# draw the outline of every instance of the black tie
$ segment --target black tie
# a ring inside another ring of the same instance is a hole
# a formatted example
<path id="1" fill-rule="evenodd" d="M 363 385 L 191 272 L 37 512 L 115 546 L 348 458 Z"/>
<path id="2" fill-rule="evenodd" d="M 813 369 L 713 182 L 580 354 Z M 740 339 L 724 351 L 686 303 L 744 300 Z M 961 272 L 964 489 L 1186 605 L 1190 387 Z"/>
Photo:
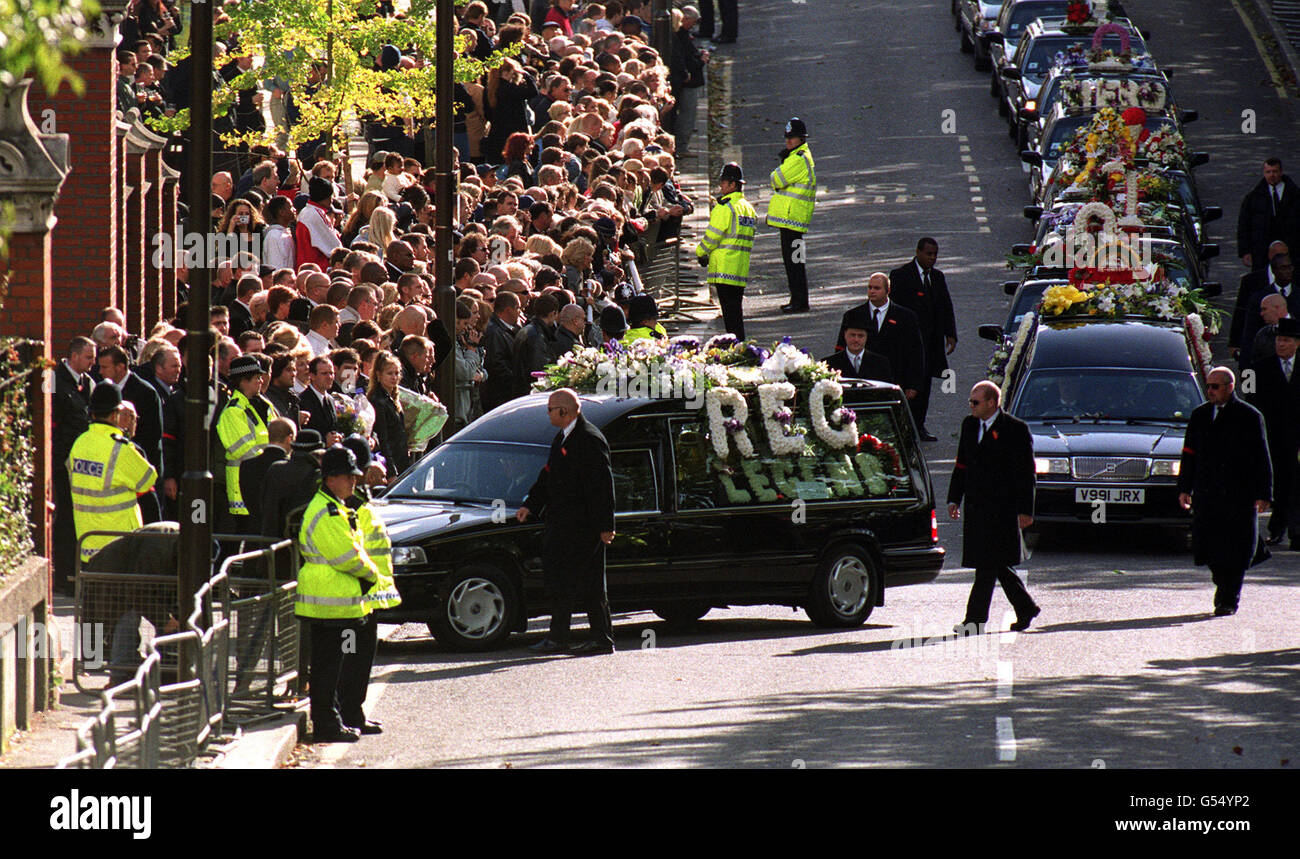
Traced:
<path id="1" fill-rule="evenodd" d="M 1273 186 L 1271 190 L 1271 199 L 1273 210 L 1273 215 L 1276 217 L 1280 201 L 1277 186 Z"/>
<path id="2" fill-rule="evenodd" d="M 882 312 L 878 307 L 874 311 L 874 319 L 875 333 L 879 333 L 882 322 Z"/>
<path id="3" fill-rule="evenodd" d="M 926 291 L 929 292 L 931 287 L 930 276 L 929 270 L 926 270 L 923 275 L 923 283 Z"/>

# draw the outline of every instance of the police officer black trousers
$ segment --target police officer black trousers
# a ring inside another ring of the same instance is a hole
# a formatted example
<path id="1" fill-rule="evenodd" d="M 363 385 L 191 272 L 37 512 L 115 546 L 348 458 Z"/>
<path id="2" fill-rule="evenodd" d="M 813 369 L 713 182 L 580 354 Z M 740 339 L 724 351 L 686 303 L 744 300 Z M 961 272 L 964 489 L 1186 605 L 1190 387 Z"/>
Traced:
<path id="1" fill-rule="evenodd" d="M 806 252 L 805 233 L 786 228 L 779 228 L 782 257 L 785 269 L 790 296 L 790 304 L 796 308 L 808 308 L 809 302 L 806 266 L 804 261 Z"/>
<path id="2" fill-rule="evenodd" d="M 744 292 L 743 288 L 727 284 L 716 284 L 715 287 L 722 312 L 725 330 L 742 340 L 745 338 L 742 305 Z"/>
<path id="3" fill-rule="evenodd" d="M 309 629 L 311 653 L 309 677 L 310 689 L 310 710 L 314 733 L 321 734 L 338 733 L 348 722 L 348 717 L 357 718 L 366 695 L 375 651 L 376 625 L 372 618 L 303 620 Z M 365 723 L 362 715 L 356 726 Z"/>

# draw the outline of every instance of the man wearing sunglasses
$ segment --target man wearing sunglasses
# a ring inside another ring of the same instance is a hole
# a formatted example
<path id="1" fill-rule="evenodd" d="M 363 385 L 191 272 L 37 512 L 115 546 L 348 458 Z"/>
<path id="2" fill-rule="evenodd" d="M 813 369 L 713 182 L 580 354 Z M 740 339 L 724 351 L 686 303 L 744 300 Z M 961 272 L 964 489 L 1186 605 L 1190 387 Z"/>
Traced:
<path id="1" fill-rule="evenodd" d="M 1268 510 L 1272 498 L 1273 478 L 1264 420 L 1259 411 L 1235 396 L 1235 375 L 1227 367 L 1216 367 L 1207 374 L 1207 402 L 1196 408 L 1189 419 L 1182 455 L 1178 482 L 1180 506 L 1191 511 L 1194 561 L 1197 566 L 1209 566 L 1215 586 L 1214 615 L 1227 616 L 1236 612 L 1246 569 L 1270 556 L 1258 538 L 1258 514 Z"/>

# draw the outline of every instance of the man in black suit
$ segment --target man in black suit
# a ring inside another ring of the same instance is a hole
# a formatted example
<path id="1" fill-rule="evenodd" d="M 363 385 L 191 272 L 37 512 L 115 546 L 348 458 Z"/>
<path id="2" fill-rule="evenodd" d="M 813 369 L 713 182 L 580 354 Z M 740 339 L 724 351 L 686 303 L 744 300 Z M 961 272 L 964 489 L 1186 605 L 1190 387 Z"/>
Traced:
<path id="1" fill-rule="evenodd" d="M 1239 213 L 1237 235 L 1238 255 L 1246 266 L 1254 270 L 1260 270 L 1266 266 L 1266 252 L 1270 242 L 1281 240 L 1291 247 L 1300 247 L 1300 186 L 1283 174 L 1282 162 L 1275 156 L 1264 161 L 1262 178 L 1244 198 Z"/>
<path id="2" fill-rule="evenodd" d="M 389 280 L 396 282 L 403 274 L 413 271 L 415 267 L 414 253 L 409 243 L 400 238 L 389 243 L 385 251 L 384 267 Z"/>
<path id="3" fill-rule="evenodd" d="M 55 508 L 53 534 L 54 567 L 57 588 L 62 592 L 71 593 L 74 582 L 76 543 L 70 480 L 66 465 L 73 443 L 89 426 L 89 398 L 93 383 L 87 371 L 95 364 L 95 345 L 89 338 L 76 337 L 68 344 L 67 357 L 54 368 L 55 389 L 52 400 L 52 426 L 53 477 Z"/>
<path id="4" fill-rule="evenodd" d="M 1246 569 L 1268 556 L 1258 551 L 1258 515 L 1269 508 L 1273 492 L 1273 478 L 1264 419 L 1258 410 L 1235 396 L 1235 376 L 1228 367 L 1216 367 L 1207 374 L 1207 402 L 1197 407 L 1189 417 L 1178 478 L 1179 502 L 1184 510 L 1191 510 L 1194 561 L 1197 566 L 1209 566 L 1216 589 L 1213 612 L 1217 617 L 1235 614 Z"/>
<path id="5" fill-rule="evenodd" d="M 825 360 L 829 367 L 840 372 L 843 378 L 868 379 L 890 383 L 894 381 L 889 360 L 883 356 L 866 349 L 872 324 L 869 315 L 855 310 L 844 315 L 844 329 L 845 349 L 837 352 Z"/>
<path id="6" fill-rule="evenodd" d="M 228 304 L 229 314 L 229 337 L 237 340 L 242 333 L 256 328 L 252 315 L 250 304 L 253 296 L 262 288 L 261 279 L 255 276 L 244 276 L 237 282 L 235 298 Z"/>
<path id="7" fill-rule="evenodd" d="M 891 299 L 914 312 L 918 319 L 925 357 L 925 369 L 917 396 L 908 402 L 923 441 L 937 441 L 925 426 L 933 378 L 940 378 L 948 367 L 947 356 L 953 352 L 958 341 L 953 305 L 943 272 L 934 267 L 938 257 L 938 245 L 936 239 L 925 237 L 918 241 L 914 260 L 890 272 Z"/>
<path id="8" fill-rule="evenodd" d="M 1242 327 L 1239 345 L 1241 350 L 1241 367 L 1246 367 L 1251 363 L 1254 340 L 1264 323 L 1261 313 L 1262 300 L 1269 295 L 1279 295 L 1285 300 L 1290 316 L 1300 316 L 1300 286 L 1294 283 L 1293 277 L 1294 271 L 1290 256 L 1284 253 L 1276 255 L 1270 262 L 1269 269 L 1272 275 L 1272 282 L 1250 296 L 1246 303 L 1246 316 Z"/>
<path id="9" fill-rule="evenodd" d="M 1238 358 L 1238 350 L 1248 348 L 1250 344 L 1242 342 L 1242 333 L 1248 317 L 1248 301 L 1261 290 L 1272 287 L 1274 279 L 1271 262 L 1276 255 L 1289 253 L 1285 242 L 1275 241 L 1267 248 L 1268 262 L 1262 269 L 1249 271 L 1241 277 L 1234 303 L 1234 308 L 1229 329 L 1228 344 L 1234 358 Z"/>
<path id="10" fill-rule="evenodd" d="M 1297 359 L 1297 348 L 1300 344 L 1300 319 L 1289 318 L 1278 321 L 1274 346 L 1276 353 L 1255 363 L 1255 391 L 1247 396 L 1247 401 L 1258 409 L 1264 417 L 1274 478 L 1273 506 L 1268 528 L 1270 545 L 1280 544 L 1285 534 L 1289 536 L 1291 550 L 1300 549 L 1300 512 L 1293 505 L 1296 486 L 1297 458 L 1300 453 L 1300 363 Z"/>
<path id="11" fill-rule="evenodd" d="M 602 433 L 582 416 L 577 393 L 567 388 L 554 391 L 548 399 L 548 414 L 551 424 L 559 429 L 552 444 L 548 460 L 517 513 L 517 520 L 524 523 L 534 511 L 545 518 L 542 558 L 552 608 L 549 634 L 530 649 L 543 653 L 568 652 L 570 616 L 576 606 L 585 608 L 592 638 L 571 651 L 579 654 L 613 653 L 614 646 L 605 577 L 605 548 L 615 537 L 613 474 L 608 443 Z"/>
<path id="12" fill-rule="evenodd" d="M 138 416 L 134 441 L 144 452 L 148 460 L 159 474 L 162 469 L 162 439 L 163 429 L 162 401 L 154 386 L 130 371 L 126 353 L 118 346 L 110 346 L 98 350 L 97 363 L 102 378 L 118 387 L 124 401 L 132 403 Z M 151 489 L 138 499 L 144 524 L 160 521 L 162 514 L 156 490 Z"/>
<path id="13" fill-rule="evenodd" d="M 963 420 L 955 464 L 948 494 L 948 510 L 951 520 L 963 518 L 959 507 L 965 498 L 962 565 L 976 569 L 964 620 L 954 628 L 961 636 L 981 631 L 987 621 L 995 581 L 999 581 L 1018 618 L 1010 629 L 1023 632 L 1040 612 L 1013 568 L 1023 559 L 1021 530 L 1032 525 L 1036 482 L 1032 437 L 1025 423 L 1000 410 L 1000 389 L 991 382 L 983 381 L 974 385 L 969 399 L 971 415 Z"/>
<path id="14" fill-rule="evenodd" d="M 309 413 L 310 419 L 302 428 L 315 430 L 325 440 L 326 448 L 341 440 L 341 435 L 337 430 L 337 414 L 333 398 L 330 391 L 334 384 L 335 368 L 329 357 L 322 355 L 312 359 L 309 366 L 309 384 L 299 396 L 301 410 Z"/>
<path id="15" fill-rule="evenodd" d="M 836 349 L 845 348 L 845 324 L 850 314 L 865 313 L 870 323 L 869 340 L 874 351 L 888 359 L 895 384 L 900 386 L 909 402 L 917 397 L 924 380 L 925 368 L 924 349 L 916 315 L 910 310 L 890 299 L 890 278 L 881 271 L 869 275 L 867 286 L 868 302 L 853 308 L 845 314 L 837 340 Z"/>
<path id="16" fill-rule="evenodd" d="M 267 475 L 272 465 L 288 459 L 296 433 L 296 424 L 288 418 L 278 417 L 268 423 L 268 446 L 256 456 L 241 463 L 239 467 L 239 483 L 249 514 L 250 523 L 259 528 L 262 520 L 261 503 Z"/>
<path id="17" fill-rule="evenodd" d="M 260 499 L 261 521 L 261 535 L 269 537 L 281 538 L 298 534 L 301 523 L 301 514 L 320 487 L 320 459 L 324 451 L 322 437 L 314 430 L 304 429 L 298 432 L 291 444 L 290 457 L 272 464 L 267 470 Z"/>
<path id="18" fill-rule="evenodd" d="M 313 272 L 305 279 L 302 289 L 302 296 L 290 302 L 288 320 L 308 325 L 311 310 L 317 306 L 325 303 L 330 289 L 330 280 L 328 276 L 319 272 Z"/>

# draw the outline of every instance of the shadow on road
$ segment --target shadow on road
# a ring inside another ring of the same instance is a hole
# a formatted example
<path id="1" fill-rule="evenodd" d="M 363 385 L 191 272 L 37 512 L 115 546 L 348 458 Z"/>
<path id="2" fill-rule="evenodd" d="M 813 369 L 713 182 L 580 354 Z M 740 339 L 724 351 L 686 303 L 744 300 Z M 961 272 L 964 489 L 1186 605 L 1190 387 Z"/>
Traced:
<path id="1" fill-rule="evenodd" d="M 622 767 L 684 766 L 709 768 L 887 766 L 949 767 L 997 765 L 993 727 L 997 717 L 1013 716 L 1018 749 L 1017 766 L 1042 767 L 1158 767 L 1277 768 L 1291 765 L 1286 750 L 1296 748 L 1297 670 L 1300 666 L 1300 648 L 1151 662 L 1143 672 L 1123 677 L 1101 675 L 1016 681 L 1014 700 L 1000 701 L 990 694 L 991 682 L 929 684 L 705 701 L 690 707 L 643 712 L 635 726 L 599 731 L 595 743 L 585 731 L 542 732 L 507 739 L 545 747 L 508 754 L 509 766 Z M 500 755 L 433 760 L 435 766 L 497 767 L 503 762 Z"/>

